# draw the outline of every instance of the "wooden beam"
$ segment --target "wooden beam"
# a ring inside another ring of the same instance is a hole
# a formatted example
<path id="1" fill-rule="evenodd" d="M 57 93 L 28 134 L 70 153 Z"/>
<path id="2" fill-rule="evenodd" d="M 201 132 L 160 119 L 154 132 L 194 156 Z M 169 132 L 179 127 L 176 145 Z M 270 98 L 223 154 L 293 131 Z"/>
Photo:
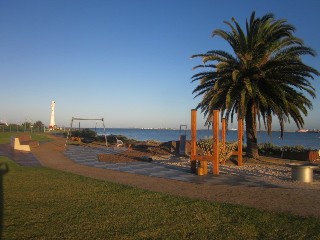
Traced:
<path id="1" fill-rule="evenodd" d="M 197 155 L 197 148 L 196 144 L 197 138 L 197 111 L 196 109 L 192 109 L 191 112 L 191 159 L 191 172 L 196 173 L 196 158 L 195 160 L 194 156 Z"/>
<path id="2" fill-rule="evenodd" d="M 219 110 L 214 110 L 213 113 L 212 125 L 213 129 L 213 167 L 213 174 L 219 175 Z"/>

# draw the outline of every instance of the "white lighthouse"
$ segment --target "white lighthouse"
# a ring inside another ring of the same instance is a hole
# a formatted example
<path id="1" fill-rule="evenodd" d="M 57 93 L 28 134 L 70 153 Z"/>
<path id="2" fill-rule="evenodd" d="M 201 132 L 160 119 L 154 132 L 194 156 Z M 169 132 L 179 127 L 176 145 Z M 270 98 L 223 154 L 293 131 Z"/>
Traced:
<path id="1" fill-rule="evenodd" d="M 54 111 L 55 107 L 55 101 L 52 100 L 51 103 L 51 115 L 49 129 L 55 129 L 56 126 L 55 121 Z"/>

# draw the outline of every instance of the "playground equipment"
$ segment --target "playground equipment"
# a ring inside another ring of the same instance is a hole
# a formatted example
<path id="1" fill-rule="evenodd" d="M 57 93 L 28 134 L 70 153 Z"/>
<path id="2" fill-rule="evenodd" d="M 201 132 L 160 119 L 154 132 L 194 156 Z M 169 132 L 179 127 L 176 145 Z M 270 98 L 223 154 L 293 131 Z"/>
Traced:
<path id="1" fill-rule="evenodd" d="M 95 127 L 95 131 L 96 131 L 97 123 L 97 121 L 101 121 L 103 125 L 103 133 L 105 140 L 106 147 L 108 147 L 106 132 L 104 121 L 104 118 L 86 118 L 80 118 L 72 117 L 70 128 L 68 132 L 66 140 L 65 147 L 67 146 L 68 139 L 72 137 L 71 134 L 72 134 L 73 124 L 74 121 L 79 121 L 79 131 L 80 129 L 80 121 L 96 121 Z M 84 142 L 91 142 L 88 140 L 84 140 Z"/>
<path id="2" fill-rule="evenodd" d="M 212 118 L 212 122 L 213 136 L 212 143 L 201 142 L 201 141 L 197 143 L 197 110 L 193 109 L 191 112 L 191 154 L 190 158 L 191 162 L 191 172 L 196 173 L 199 175 L 204 175 L 208 173 L 208 169 L 207 165 L 208 161 L 212 161 L 213 170 L 213 174 L 219 174 L 219 162 L 224 163 L 229 157 L 233 155 L 237 155 L 238 159 L 238 166 L 242 166 L 242 147 L 243 125 L 243 120 L 238 118 L 238 141 L 235 143 L 227 145 L 226 142 L 226 119 L 222 119 L 222 140 L 220 145 L 219 142 L 219 110 L 213 110 Z M 204 155 L 197 155 L 197 146 L 201 149 Z M 237 145 L 238 147 L 238 151 L 234 151 Z"/>

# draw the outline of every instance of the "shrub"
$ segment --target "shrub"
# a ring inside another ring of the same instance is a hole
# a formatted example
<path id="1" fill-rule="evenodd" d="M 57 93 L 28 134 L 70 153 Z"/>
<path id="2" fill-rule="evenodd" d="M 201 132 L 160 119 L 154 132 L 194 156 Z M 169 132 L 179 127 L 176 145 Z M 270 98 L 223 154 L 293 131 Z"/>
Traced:
<path id="1" fill-rule="evenodd" d="M 74 130 L 72 131 L 71 132 L 71 136 L 74 137 L 80 137 L 81 133 L 80 130 Z"/>
<path id="2" fill-rule="evenodd" d="M 91 130 L 86 128 L 86 129 L 79 130 L 75 130 L 71 131 L 71 136 L 73 137 L 88 138 L 95 138 L 97 134 L 96 133 L 95 131 Z"/>
<path id="3" fill-rule="evenodd" d="M 264 143 L 258 144 L 258 148 L 259 154 L 264 155 L 281 155 L 282 149 L 282 148 L 273 144 L 274 143 L 266 142 L 268 143 Z"/>
<path id="4" fill-rule="evenodd" d="M 127 142 L 128 141 L 127 137 L 126 137 L 122 135 L 108 135 L 107 137 L 107 141 L 110 143 L 117 143 L 117 139 L 123 141 L 123 142 Z"/>
<path id="5" fill-rule="evenodd" d="M 85 128 L 87 129 L 83 129 L 81 132 L 81 137 L 86 138 L 95 138 L 97 134 L 96 133 L 96 132 L 92 130 Z"/>
<path id="6" fill-rule="evenodd" d="M 301 152 L 310 151 L 313 149 L 305 147 L 301 145 L 297 145 L 295 146 L 284 146 L 282 147 L 282 151 L 295 152 Z"/>
<path id="7" fill-rule="evenodd" d="M 305 147 L 301 145 L 291 146 L 282 146 L 282 147 L 274 145 L 273 143 L 267 142 L 268 143 L 264 143 L 258 144 L 259 154 L 262 155 L 274 155 L 279 156 L 283 153 L 281 152 L 303 152 L 313 150 L 313 149 Z"/>
<path id="8" fill-rule="evenodd" d="M 105 142 L 105 136 L 103 135 L 99 135 L 95 137 L 95 140 L 98 142 Z"/>

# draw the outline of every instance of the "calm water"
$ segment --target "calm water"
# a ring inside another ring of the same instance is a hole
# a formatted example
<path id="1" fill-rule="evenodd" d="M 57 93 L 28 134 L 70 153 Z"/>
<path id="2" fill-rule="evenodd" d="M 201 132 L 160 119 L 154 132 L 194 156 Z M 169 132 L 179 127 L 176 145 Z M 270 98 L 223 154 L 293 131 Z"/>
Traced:
<path id="1" fill-rule="evenodd" d="M 284 133 L 284 137 L 282 140 L 280 137 L 280 132 L 272 132 L 272 136 L 268 136 L 266 132 L 263 131 L 258 133 L 258 143 L 270 142 L 279 146 L 289 145 L 293 146 L 298 145 L 304 145 L 302 146 L 318 149 L 320 149 L 320 133 L 309 133 L 287 132 Z M 180 132 L 179 130 L 168 130 L 146 129 L 130 129 L 116 128 L 106 129 L 107 135 L 113 134 L 114 135 L 123 135 L 130 138 L 143 141 L 146 140 L 155 140 L 163 142 L 174 140 L 179 140 Z M 212 136 L 212 130 L 197 130 L 197 138 L 200 139 L 207 138 Z M 237 141 L 237 131 L 227 131 L 227 141 Z M 186 130 L 187 139 L 190 139 L 190 130 Z M 98 134 L 102 134 L 104 129 L 97 129 Z M 245 134 L 244 139 L 245 143 L 246 141 Z"/>

